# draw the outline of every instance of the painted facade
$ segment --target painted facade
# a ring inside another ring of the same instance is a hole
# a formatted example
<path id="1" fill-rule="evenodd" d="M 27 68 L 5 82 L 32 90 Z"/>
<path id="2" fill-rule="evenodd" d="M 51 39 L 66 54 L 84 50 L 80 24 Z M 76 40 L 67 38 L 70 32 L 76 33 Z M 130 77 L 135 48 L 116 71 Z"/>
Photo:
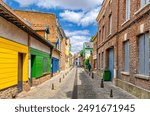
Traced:
<path id="1" fill-rule="evenodd" d="M 30 55 L 31 59 L 31 77 L 34 78 L 38 78 L 46 74 L 49 74 L 51 69 L 50 68 L 51 61 L 50 56 L 50 54 L 46 53 L 36 49 L 32 48 L 30 48 L 30 53 L 31 57 Z"/>
<path id="2" fill-rule="evenodd" d="M 30 66 L 30 51 L 33 55 L 36 52 L 32 50 L 35 48 L 39 50 L 38 55 L 39 56 L 42 56 L 47 58 L 47 66 L 45 70 L 45 72 L 50 72 L 50 60 L 48 57 L 50 58 L 51 55 L 51 51 L 53 47 L 52 43 L 49 42 L 43 39 L 31 29 L 29 25 L 14 13 L 15 12 L 11 9 L 1 1 L 0 2 L 0 11 L 1 9 L 0 16 L 0 66 L 0 98 L 13 98 L 20 92 L 24 90 L 27 91 L 30 89 L 30 82 L 29 80 L 31 79 L 30 74 L 31 71 Z M 40 55 L 39 54 L 40 50 L 41 54 Z M 45 55 L 41 53 L 44 53 L 45 51 Z M 30 47 L 33 47 L 31 50 Z M 37 76 L 41 76 L 40 74 Z"/>
<path id="3" fill-rule="evenodd" d="M 65 57 L 65 53 L 62 48 L 64 39 L 65 39 L 65 35 L 62 28 L 61 27 L 58 20 L 55 15 L 56 14 L 49 13 L 45 13 L 29 11 L 15 11 L 17 14 L 23 18 L 24 18 L 29 21 L 32 25 L 31 26 L 35 31 L 47 40 L 51 41 L 54 45 L 55 47 L 55 49 L 53 49 L 53 56 L 52 54 L 53 59 L 58 59 L 56 60 L 55 60 L 59 66 L 57 69 L 54 69 L 55 67 L 52 61 L 52 67 L 50 67 L 56 71 L 51 72 L 54 73 L 54 72 L 56 73 L 60 71 L 60 70 L 64 70 L 65 69 L 64 67 Z M 50 29 L 49 30 L 49 33 L 46 33 L 46 28 Z M 34 19 L 33 17 L 34 15 Z"/>
<path id="4" fill-rule="evenodd" d="M 22 82 L 28 81 L 28 47 L 24 45 L 22 45 L 18 43 L 5 39 L 7 38 L 0 37 L 0 90 L 5 89 L 9 87 L 14 86 L 19 84 L 18 76 L 21 71 L 23 71 L 22 73 L 22 77 L 20 77 Z M 22 58 L 20 58 L 19 54 L 23 55 L 22 56 Z M 19 65 L 22 65 L 20 68 Z M 21 62 L 18 61 L 21 60 Z"/>
<path id="5" fill-rule="evenodd" d="M 65 49 L 66 53 L 66 61 L 65 65 L 66 63 L 66 68 L 69 68 L 70 66 L 70 59 L 71 55 L 70 57 L 71 53 L 71 49 L 70 38 L 66 38 L 66 49 L 65 47 L 66 51 Z"/>
<path id="6" fill-rule="evenodd" d="M 84 59 L 88 59 L 91 55 L 93 48 L 93 43 L 91 42 L 85 42 L 83 45 L 83 55 Z"/>

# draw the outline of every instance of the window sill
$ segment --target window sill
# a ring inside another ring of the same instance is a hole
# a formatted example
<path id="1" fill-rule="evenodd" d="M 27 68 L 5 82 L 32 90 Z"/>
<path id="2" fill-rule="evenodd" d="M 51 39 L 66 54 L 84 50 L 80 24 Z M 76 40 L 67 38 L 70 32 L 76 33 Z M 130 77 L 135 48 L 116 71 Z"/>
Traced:
<path id="1" fill-rule="evenodd" d="M 109 36 L 108 34 L 107 38 L 111 36 L 113 34 L 109 33 Z"/>
<path id="2" fill-rule="evenodd" d="M 150 5 L 150 3 L 149 3 L 145 5 L 135 12 L 134 15 L 136 15 L 142 11 L 143 9 L 149 5 Z"/>
<path id="3" fill-rule="evenodd" d="M 137 78 L 147 80 L 149 81 L 150 79 L 150 77 L 145 75 L 137 74 L 133 75 Z"/>
<path id="4" fill-rule="evenodd" d="M 130 76 L 130 74 L 131 73 L 127 72 L 122 71 L 121 74 L 124 75 Z"/>
<path id="5" fill-rule="evenodd" d="M 123 23 L 120 25 L 122 26 L 126 24 L 126 23 L 130 21 L 130 19 L 127 20 Z"/>

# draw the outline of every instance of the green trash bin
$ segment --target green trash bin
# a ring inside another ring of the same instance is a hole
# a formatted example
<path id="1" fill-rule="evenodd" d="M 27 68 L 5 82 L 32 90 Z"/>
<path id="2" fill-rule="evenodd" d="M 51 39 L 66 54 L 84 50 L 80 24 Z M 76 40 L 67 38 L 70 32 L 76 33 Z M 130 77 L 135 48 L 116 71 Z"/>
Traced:
<path id="1" fill-rule="evenodd" d="M 105 71 L 104 69 L 103 77 L 104 81 L 110 81 L 111 79 L 111 74 L 110 70 L 106 69 Z"/>

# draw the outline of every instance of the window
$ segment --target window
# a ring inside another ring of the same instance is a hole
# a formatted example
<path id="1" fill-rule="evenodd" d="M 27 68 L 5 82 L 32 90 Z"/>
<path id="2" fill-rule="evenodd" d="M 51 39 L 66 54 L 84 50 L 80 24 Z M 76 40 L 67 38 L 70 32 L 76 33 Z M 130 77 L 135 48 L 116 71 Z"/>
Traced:
<path id="1" fill-rule="evenodd" d="M 99 32 L 99 45 L 101 42 L 101 29 Z"/>
<path id="2" fill-rule="evenodd" d="M 103 66 L 104 62 L 104 52 L 102 52 L 102 59 L 101 68 L 105 67 Z"/>
<path id="3" fill-rule="evenodd" d="M 103 26 L 102 37 L 102 41 L 104 41 L 105 37 L 105 25 Z"/>
<path id="4" fill-rule="evenodd" d="M 112 13 L 109 17 L 109 29 L 108 27 L 109 30 L 109 34 L 113 33 L 112 32 Z"/>
<path id="5" fill-rule="evenodd" d="M 100 68 L 101 61 L 100 56 L 100 52 L 99 54 L 99 70 Z"/>
<path id="6" fill-rule="evenodd" d="M 139 37 L 139 73 L 143 75 L 149 75 L 149 58 L 150 54 L 149 53 L 150 47 L 149 42 L 150 44 L 150 40 L 148 34 L 149 33 L 145 34 L 144 34 Z"/>
<path id="7" fill-rule="evenodd" d="M 124 70 L 125 72 L 129 72 L 129 69 L 130 65 L 129 67 L 130 61 L 130 57 L 129 53 L 130 55 L 129 48 L 129 41 L 125 41 L 127 42 L 124 42 Z"/>
<path id="8" fill-rule="evenodd" d="M 144 6 L 149 3 L 150 3 L 150 0 L 140 0 L 140 4 L 142 8 Z"/>
<path id="9" fill-rule="evenodd" d="M 44 68 L 43 71 L 46 72 L 47 72 L 47 58 L 43 58 L 43 64 Z"/>
<path id="10" fill-rule="evenodd" d="M 61 42 L 59 38 L 57 36 L 56 47 L 58 50 L 61 50 Z"/>
<path id="11" fill-rule="evenodd" d="M 126 20 L 129 20 L 130 18 L 130 0 L 126 0 Z"/>

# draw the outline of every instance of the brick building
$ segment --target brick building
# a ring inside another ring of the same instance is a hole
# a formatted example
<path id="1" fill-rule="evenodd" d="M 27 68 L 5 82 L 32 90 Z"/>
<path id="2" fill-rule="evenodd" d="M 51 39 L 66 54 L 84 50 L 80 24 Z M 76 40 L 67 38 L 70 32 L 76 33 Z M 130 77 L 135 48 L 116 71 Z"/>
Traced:
<path id="1" fill-rule="evenodd" d="M 65 45 L 66 38 L 65 34 L 55 14 L 49 13 L 45 13 L 30 11 L 24 11 L 16 10 L 15 12 L 30 24 L 33 29 L 39 34 L 46 39 L 50 41 L 54 44 L 55 47 L 53 51 L 52 62 L 52 75 L 55 74 L 57 74 L 60 70 L 64 70 L 65 68 L 64 63 L 65 65 L 65 49 L 66 43 Z M 46 31 L 50 32 L 47 34 L 46 32 L 45 34 L 45 29 L 49 29 Z"/>
<path id="2" fill-rule="evenodd" d="M 111 71 L 111 80 L 118 86 L 122 88 L 136 96 L 140 98 L 150 98 L 150 37 L 149 33 L 150 29 L 150 1 L 148 0 L 135 0 L 137 1 L 131 0 L 104 0 L 101 11 L 100 12 L 97 18 L 98 25 L 99 29 L 98 34 L 98 61 L 99 69 L 98 73 L 102 75 L 102 73 L 106 67 L 107 68 Z"/>
<path id="3" fill-rule="evenodd" d="M 97 69 L 97 44 L 98 34 L 96 32 L 96 35 L 92 38 L 91 42 L 93 42 L 93 48 L 91 60 L 92 69 L 95 70 Z"/>

